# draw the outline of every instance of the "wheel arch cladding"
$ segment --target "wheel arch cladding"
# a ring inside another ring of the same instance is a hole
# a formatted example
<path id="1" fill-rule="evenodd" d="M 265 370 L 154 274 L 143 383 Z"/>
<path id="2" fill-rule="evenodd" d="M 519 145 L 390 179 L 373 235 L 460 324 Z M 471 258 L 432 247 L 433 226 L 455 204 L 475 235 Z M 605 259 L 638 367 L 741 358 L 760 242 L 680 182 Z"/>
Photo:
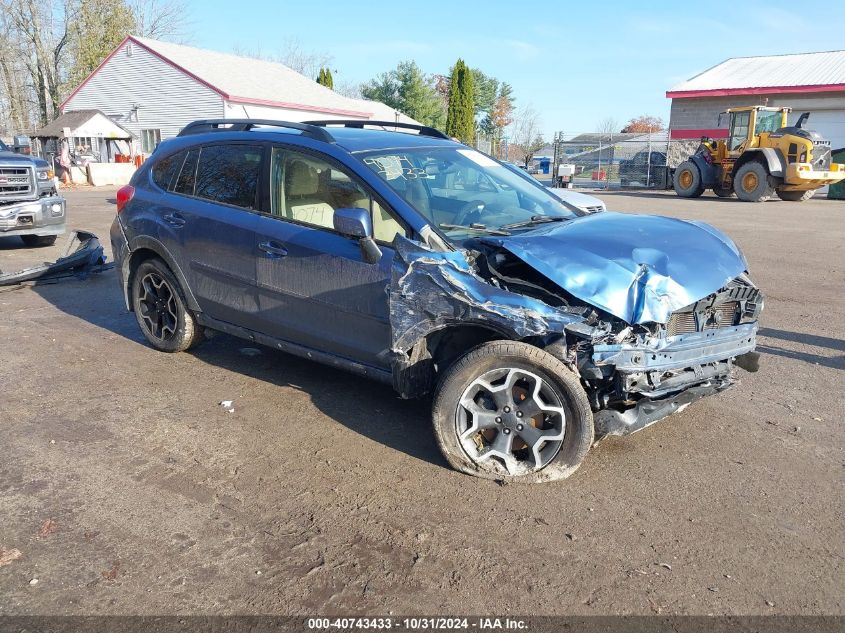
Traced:
<path id="1" fill-rule="evenodd" d="M 130 255 L 127 259 L 126 283 L 127 303 L 132 311 L 132 302 L 129 296 L 132 288 L 134 273 L 138 266 L 145 260 L 156 257 L 164 261 L 176 278 L 186 299 L 189 309 L 200 312 L 200 308 L 181 270 L 168 250 L 159 242 L 146 236 L 140 236 L 131 241 L 130 248 Z"/>

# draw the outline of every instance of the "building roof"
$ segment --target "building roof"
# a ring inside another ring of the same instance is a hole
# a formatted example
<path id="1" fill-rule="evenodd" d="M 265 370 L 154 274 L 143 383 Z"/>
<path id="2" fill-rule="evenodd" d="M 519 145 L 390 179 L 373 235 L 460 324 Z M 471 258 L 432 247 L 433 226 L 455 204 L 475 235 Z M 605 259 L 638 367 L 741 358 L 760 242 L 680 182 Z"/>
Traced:
<path id="1" fill-rule="evenodd" d="M 70 111 L 61 115 L 44 127 L 31 135 L 36 138 L 63 138 L 65 128 L 70 129 L 72 137 L 79 129 L 86 128 L 84 133 L 79 136 L 89 136 L 94 135 L 119 139 L 131 139 L 133 135 L 98 109 Z M 91 125 L 86 125 L 98 116 L 104 119 Z"/>
<path id="2" fill-rule="evenodd" d="M 66 104 L 110 58 L 128 42 L 141 47 L 219 94 L 229 102 L 318 112 L 356 118 L 381 118 L 391 114 L 391 120 L 395 120 L 398 112 L 381 103 L 346 97 L 323 86 L 280 63 L 261 60 L 133 36 L 128 36 L 65 101 Z M 416 122 L 406 116 L 398 114 L 400 122 Z"/>
<path id="3" fill-rule="evenodd" d="M 665 95 L 670 98 L 683 98 L 703 96 L 720 96 L 845 91 L 845 50 L 798 54 L 731 58 L 671 88 Z"/>

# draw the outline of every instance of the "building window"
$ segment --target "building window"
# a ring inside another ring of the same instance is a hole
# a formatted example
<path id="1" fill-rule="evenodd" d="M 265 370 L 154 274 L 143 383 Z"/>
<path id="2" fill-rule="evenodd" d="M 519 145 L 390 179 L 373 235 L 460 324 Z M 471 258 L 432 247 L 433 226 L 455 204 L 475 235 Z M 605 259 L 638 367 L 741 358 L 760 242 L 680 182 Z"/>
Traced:
<path id="1" fill-rule="evenodd" d="M 154 151 L 156 147 L 161 141 L 161 133 L 160 129 L 145 129 L 141 131 L 142 153 L 146 154 L 150 154 Z"/>

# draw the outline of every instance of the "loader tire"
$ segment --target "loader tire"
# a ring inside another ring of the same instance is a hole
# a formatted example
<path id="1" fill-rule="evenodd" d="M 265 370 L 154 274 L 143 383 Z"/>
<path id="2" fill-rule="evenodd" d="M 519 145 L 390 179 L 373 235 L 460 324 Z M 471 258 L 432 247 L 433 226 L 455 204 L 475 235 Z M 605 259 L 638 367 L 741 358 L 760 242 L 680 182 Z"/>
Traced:
<path id="1" fill-rule="evenodd" d="M 770 180 L 772 180 L 767 169 L 762 163 L 755 160 L 747 162 L 740 167 L 736 173 L 733 180 L 734 184 L 734 189 L 739 199 L 743 201 L 754 202 L 763 202 L 771 198 L 775 192 L 775 188 Z"/>
<path id="2" fill-rule="evenodd" d="M 675 191 L 678 196 L 687 198 L 700 197 L 704 191 L 701 174 L 697 166 L 691 161 L 685 161 L 676 168 L 673 181 Z"/>
<path id="3" fill-rule="evenodd" d="M 787 191 L 777 190 L 777 194 L 780 199 L 786 201 L 806 201 L 813 197 L 815 190 L 801 191 Z"/>

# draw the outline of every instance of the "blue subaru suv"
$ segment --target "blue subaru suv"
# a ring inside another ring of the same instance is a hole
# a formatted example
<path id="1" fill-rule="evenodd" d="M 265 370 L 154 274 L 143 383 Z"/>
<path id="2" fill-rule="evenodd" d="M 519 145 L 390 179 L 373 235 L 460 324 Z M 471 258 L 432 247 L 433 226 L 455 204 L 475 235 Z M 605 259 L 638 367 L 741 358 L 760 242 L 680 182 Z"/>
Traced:
<path id="1" fill-rule="evenodd" d="M 539 183 L 429 127 L 380 122 L 322 121 L 304 123 L 246 120 L 212 120 L 190 123 L 177 138 L 163 142 L 119 194 L 111 238 L 126 303 L 152 347 L 167 352 L 184 351 L 200 343 L 208 330 L 221 331 L 391 384 L 403 398 L 431 395 L 434 433 L 447 462 L 462 472 L 497 480 L 534 482 L 565 478 L 579 466 L 597 436 L 629 434 L 735 384 L 736 367 L 756 371 L 755 335 L 763 297 L 749 278 L 746 259 L 730 239 L 707 224 L 660 217 L 603 212 L 584 216 L 566 206 Z"/>

